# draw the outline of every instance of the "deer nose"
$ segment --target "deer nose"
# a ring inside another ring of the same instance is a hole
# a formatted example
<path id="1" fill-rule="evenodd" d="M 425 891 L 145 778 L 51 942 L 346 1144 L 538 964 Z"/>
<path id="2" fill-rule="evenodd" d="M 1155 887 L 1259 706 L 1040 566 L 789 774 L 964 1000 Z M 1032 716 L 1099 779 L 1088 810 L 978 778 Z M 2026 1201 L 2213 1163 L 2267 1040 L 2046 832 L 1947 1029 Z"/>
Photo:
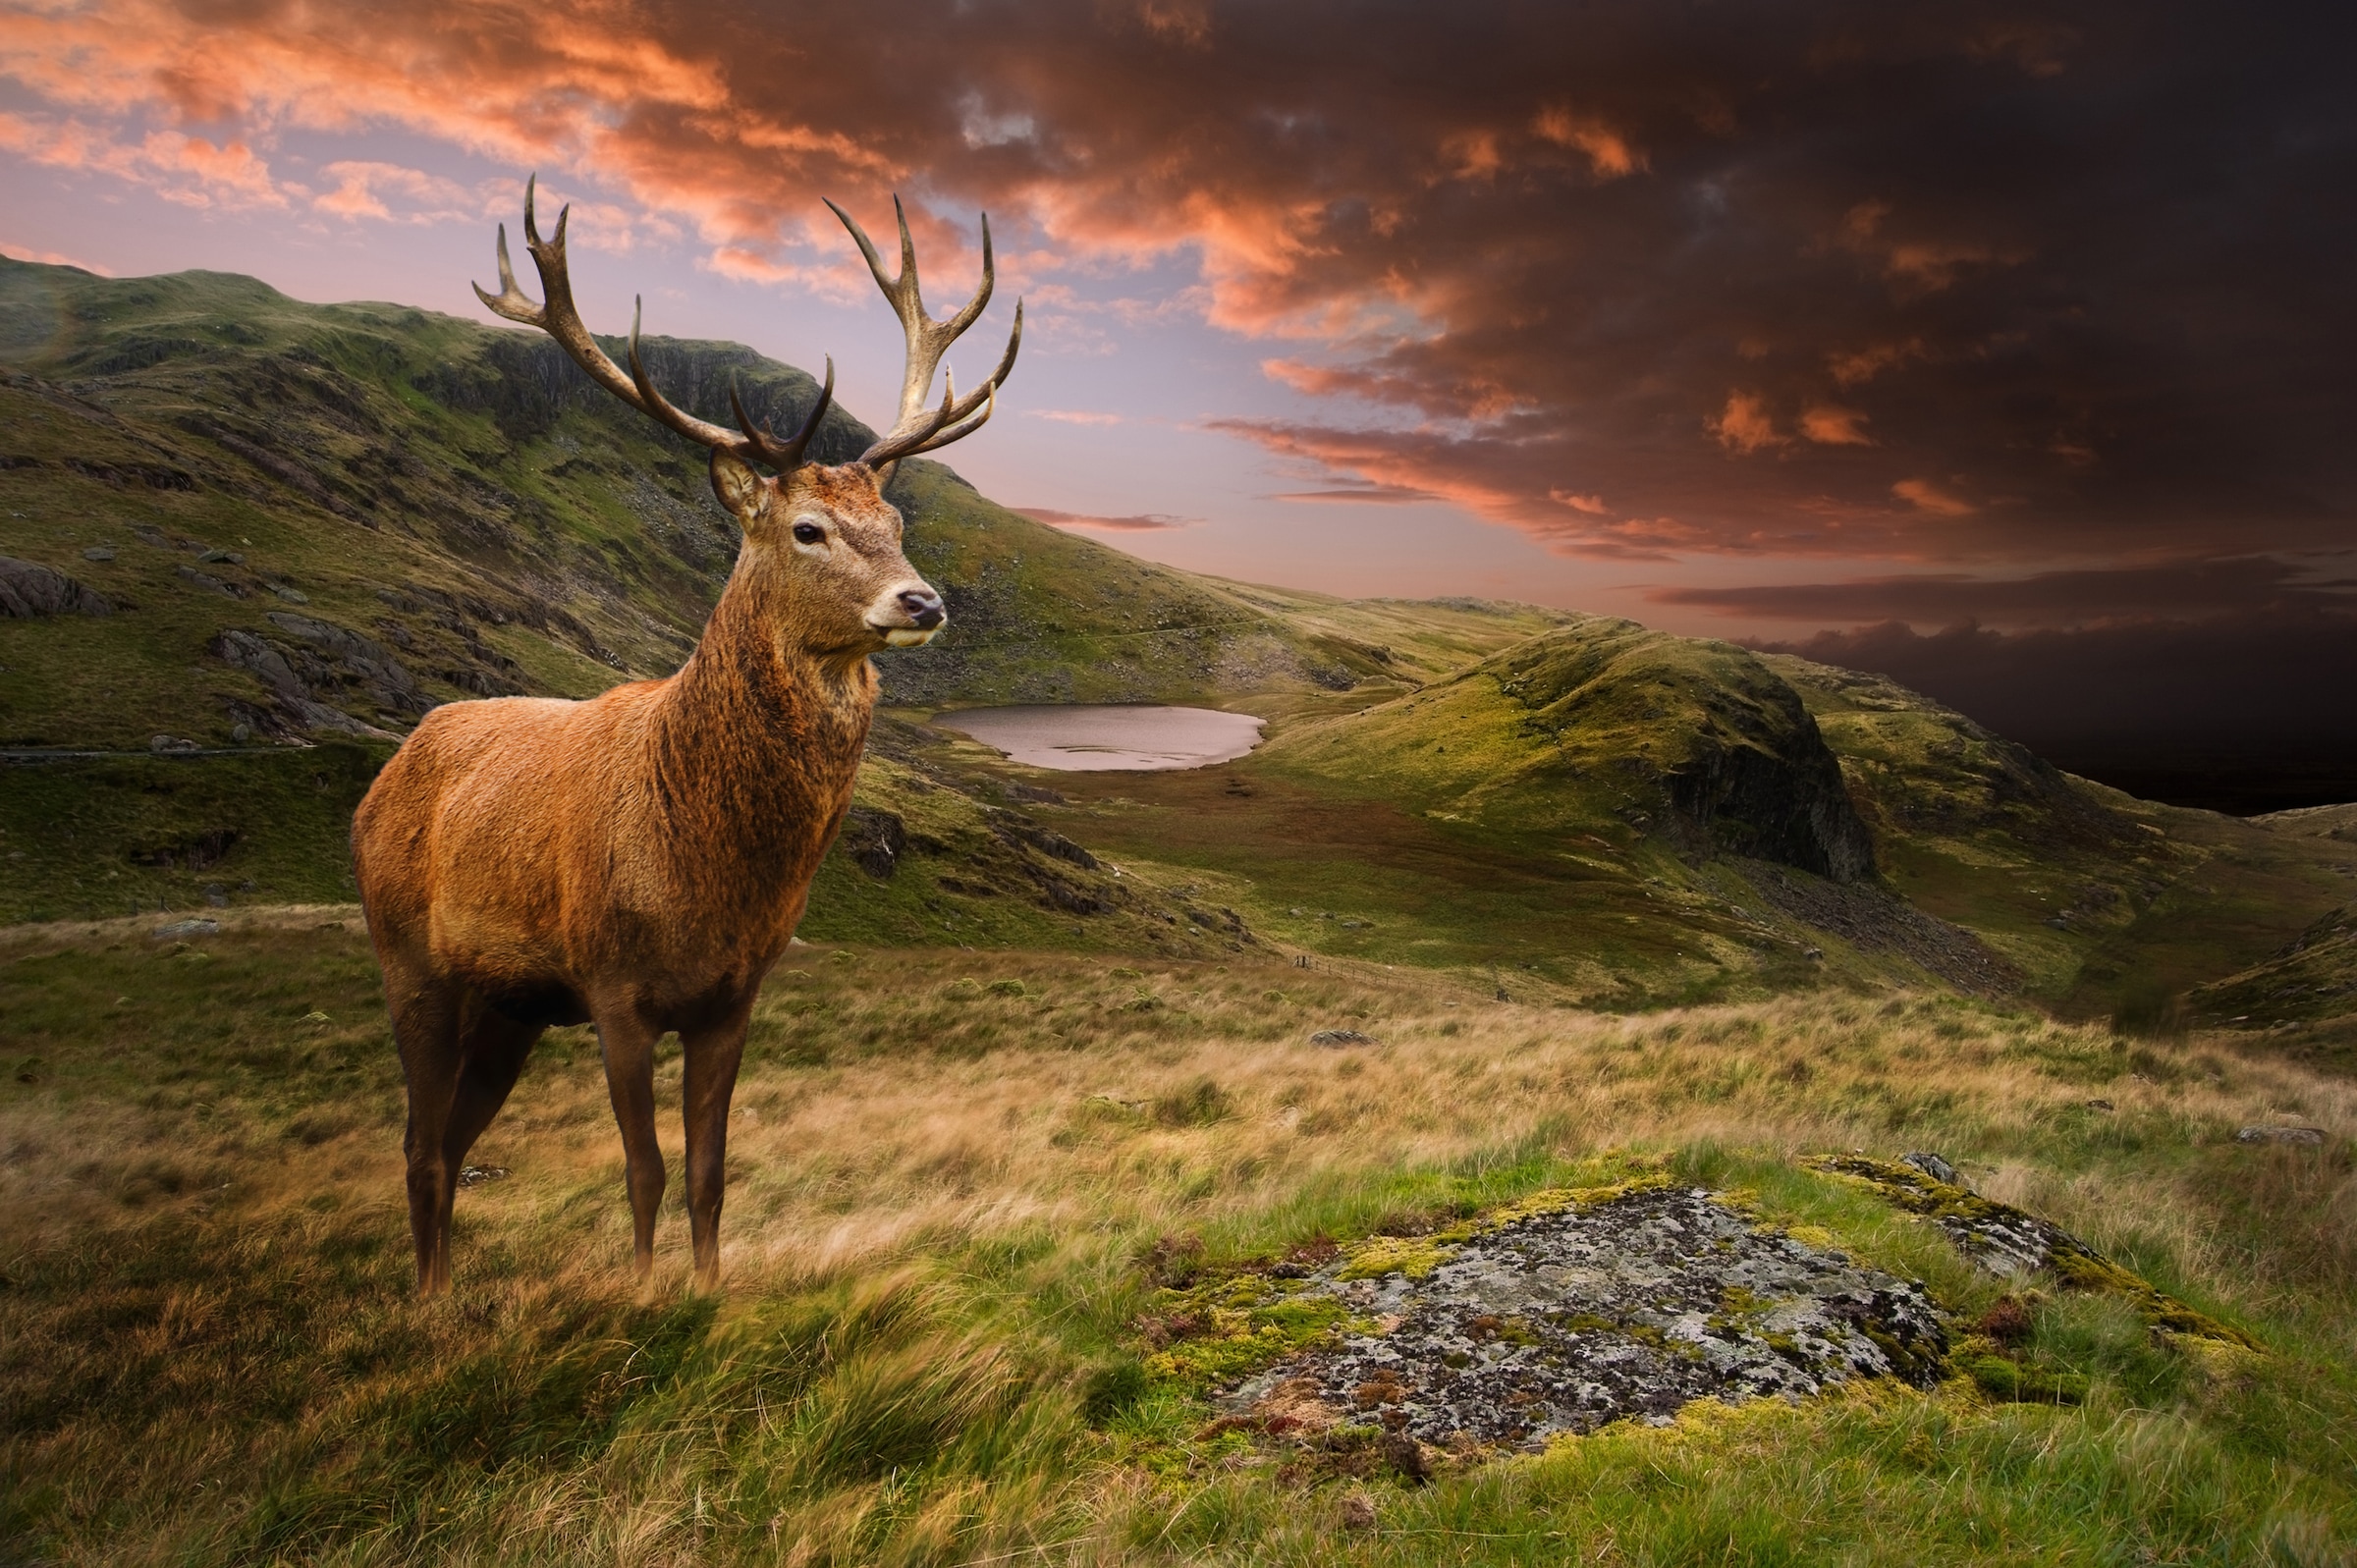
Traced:
<path id="1" fill-rule="evenodd" d="M 946 613 L 939 595 L 929 589 L 908 589 L 899 593 L 898 600 L 917 629 L 930 630 L 942 624 L 946 619 Z"/>

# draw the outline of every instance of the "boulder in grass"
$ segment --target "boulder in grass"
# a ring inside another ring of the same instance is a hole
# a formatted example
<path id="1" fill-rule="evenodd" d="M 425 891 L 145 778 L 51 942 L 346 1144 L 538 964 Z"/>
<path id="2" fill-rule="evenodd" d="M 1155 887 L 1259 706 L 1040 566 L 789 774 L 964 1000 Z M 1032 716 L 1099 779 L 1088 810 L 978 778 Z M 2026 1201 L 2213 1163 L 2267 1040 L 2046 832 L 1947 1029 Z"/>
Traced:
<path id="1" fill-rule="evenodd" d="M 2274 1144 L 2320 1148 L 2327 1140 L 2326 1129 L 2308 1126 L 2245 1126 L 2238 1131 L 2235 1138 L 2236 1143 L 2251 1145 Z"/>
<path id="2" fill-rule="evenodd" d="M 1377 1044 L 1375 1038 L 1358 1030 L 1345 1028 L 1320 1030 L 1310 1035 L 1310 1043 L 1316 1046 L 1337 1049 Z"/>
<path id="3" fill-rule="evenodd" d="M 89 587 L 47 566 L 0 555 L 0 619 L 33 619 L 63 615 L 107 616 L 113 614 L 113 605 Z"/>
<path id="4" fill-rule="evenodd" d="M 1903 1156 L 1900 1162 L 1917 1170 L 1937 1181 L 1952 1186 L 1961 1187 L 1965 1185 L 1957 1168 L 1939 1154 L 1927 1152 L 1914 1152 Z"/>

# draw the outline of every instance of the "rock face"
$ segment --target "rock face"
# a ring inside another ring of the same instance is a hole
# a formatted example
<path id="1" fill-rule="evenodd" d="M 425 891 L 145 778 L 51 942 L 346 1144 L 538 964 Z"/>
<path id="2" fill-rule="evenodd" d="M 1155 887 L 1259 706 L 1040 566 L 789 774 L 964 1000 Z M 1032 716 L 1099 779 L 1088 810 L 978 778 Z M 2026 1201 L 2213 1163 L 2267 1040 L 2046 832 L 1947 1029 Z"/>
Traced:
<path id="1" fill-rule="evenodd" d="M 391 652 L 373 640 L 335 623 L 285 612 L 270 612 L 267 621 L 296 641 L 284 642 L 237 628 L 222 631 L 209 650 L 226 664 L 254 676 L 274 701 L 271 712 L 241 712 L 238 717 L 256 728 L 290 736 L 310 730 L 382 736 L 390 731 L 354 718 L 336 704 L 336 700 L 365 702 L 381 715 L 401 719 L 421 717 L 434 704 Z"/>
<path id="2" fill-rule="evenodd" d="M 1426 1443 L 1541 1446 L 1552 1433 L 1588 1432 L 1624 1417 L 1668 1420 L 1692 1399 L 1807 1395 L 1853 1378 L 1891 1376 L 1921 1383 L 1935 1378 L 1948 1347 L 1938 1312 L 1924 1289 L 1786 1235 L 1760 1230 L 1740 1212 L 1698 1189 L 1667 1188 L 1536 1213 L 1473 1237 L 1416 1277 L 1417 1264 L 1365 1278 L 1365 1254 L 1329 1265 L 1300 1287 L 1297 1298 L 1338 1300 L 1375 1330 L 1343 1333 L 1340 1346 L 1297 1355 L 1234 1388 L 1222 1403 L 1240 1419 L 1263 1407 L 1283 1408 L 1294 1420 L 1374 1423 Z"/>
<path id="3" fill-rule="evenodd" d="M 1534 639 L 1486 662 L 1503 694 L 1521 704 L 1535 729 L 1561 741 L 1581 729 L 1653 725 L 1661 733 L 1658 754 L 1640 754 L 1647 766 L 1625 771 L 1654 784 L 1678 829 L 1710 846 L 1789 865 L 1845 883 L 1874 870 L 1871 838 L 1849 800 L 1840 769 L 1797 693 L 1750 654 L 1731 645 L 1679 639 L 1626 622 L 1573 626 Z"/>
<path id="4" fill-rule="evenodd" d="M 114 607 L 102 596 L 76 579 L 48 567 L 12 557 L 0 556 L 0 619 L 30 619 L 63 615 L 108 616 Z"/>

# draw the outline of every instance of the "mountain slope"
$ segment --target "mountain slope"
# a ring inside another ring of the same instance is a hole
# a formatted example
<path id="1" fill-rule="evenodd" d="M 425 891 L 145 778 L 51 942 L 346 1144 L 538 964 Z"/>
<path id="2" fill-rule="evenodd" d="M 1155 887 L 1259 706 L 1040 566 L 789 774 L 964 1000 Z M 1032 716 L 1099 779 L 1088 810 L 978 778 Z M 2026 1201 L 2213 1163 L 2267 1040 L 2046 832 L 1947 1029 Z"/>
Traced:
<path id="1" fill-rule="evenodd" d="M 22 746 L 143 746 L 157 732 L 221 745 L 237 734 L 400 733 L 430 702 L 502 691 L 587 694 L 625 675 L 664 674 L 685 655 L 734 560 L 735 532 L 709 497 L 702 455 L 595 390 L 547 339 L 391 305 L 302 305 L 247 278 L 200 273 L 123 281 L 0 259 L 0 553 L 61 575 L 116 612 L 0 620 L 0 743 Z M 987 502 L 939 463 L 905 462 L 892 492 L 909 520 L 910 558 L 944 587 L 959 634 L 918 658 L 884 660 L 893 701 L 1130 699 L 1350 678 L 1314 641 L 1218 587 L 1046 527 Z M 816 391 L 809 377 L 737 346 L 648 341 L 649 369 L 679 404 L 722 419 L 732 377 L 754 415 L 775 426 L 799 422 Z M 816 441 L 831 461 L 856 454 L 872 433 L 837 408 Z"/>

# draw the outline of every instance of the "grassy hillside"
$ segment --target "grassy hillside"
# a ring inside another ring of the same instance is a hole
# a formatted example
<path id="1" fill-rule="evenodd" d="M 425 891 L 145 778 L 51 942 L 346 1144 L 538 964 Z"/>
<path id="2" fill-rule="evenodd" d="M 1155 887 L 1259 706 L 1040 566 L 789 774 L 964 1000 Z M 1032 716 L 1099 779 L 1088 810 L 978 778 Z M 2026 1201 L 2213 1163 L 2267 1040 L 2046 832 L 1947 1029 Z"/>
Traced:
<path id="1" fill-rule="evenodd" d="M 218 938 L 158 943 L 142 924 L 18 929 L 0 938 L 0 1534 L 13 1557 L 60 1563 L 1285 1561 L 1317 1563 L 2336 1561 L 2357 1535 L 2357 1384 L 2350 1374 L 2349 1084 L 2214 1040 L 2147 1044 L 1954 999 L 1825 997 L 1619 1019 L 1476 1000 L 1414 969 L 1277 973 L 1252 965 L 817 946 L 795 954 L 761 998 L 737 1102 L 722 1293 L 686 1291 L 685 1220 L 665 1213 L 653 1286 L 631 1285 L 619 1154 L 588 1031 L 555 1031 L 474 1158 L 497 1175 L 459 1194 L 454 1299 L 413 1302 L 399 1196 L 401 1086 L 365 944 L 350 908 L 232 916 Z M 1808 1401 L 1694 1406 L 1667 1426 L 1628 1422 L 1532 1453 L 1434 1447 L 1403 1475 L 1363 1429 L 1312 1444 L 1223 1418 L 1180 1358 L 1256 1353 L 1219 1326 L 1284 1258 L 1413 1255 L 1425 1230 L 1637 1171 L 1731 1194 L 1755 1222 L 1924 1282 L 1950 1322 L 1953 1357 L 1924 1388 L 1881 1379 Z M 1982 1190 L 2039 1212 L 2261 1349 L 2157 1331 L 2117 1295 L 1978 1273 L 1931 1227 L 1801 1162 L 1811 1152 L 1944 1150 Z M 2289 1117 L 2330 1129 L 2325 1148 L 2241 1146 L 2236 1128 Z M 677 1052 L 658 1066 L 663 1135 L 676 1162 Z M 1383 1043 L 1337 1053 L 1307 1036 L 1341 1024 Z"/>
<path id="2" fill-rule="evenodd" d="M 303 305 L 250 279 L 210 273 L 120 281 L 0 258 L 0 553 L 65 574 L 114 610 L 0 621 L 0 746 L 143 748 L 159 733 L 224 746 L 246 732 L 283 738 L 365 728 L 400 733 L 429 702 L 506 691 L 583 695 L 628 675 L 665 674 L 685 655 L 735 557 L 734 531 L 710 497 L 701 455 L 593 388 L 545 338 L 390 305 Z M 946 591 L 959 634 L 919 659 L 885 660 L 894 700 L 1122 700 L 1305 682 L 1349 683 L 1327 651 L 1226 590 L 1049 528 L 987 502 L 939 463 L 904 463 L 893 494 L 909 520 L 911 558 Z M 730 344 L 648 340 L 649 370 L 683 406 L 723 420 L 732 376 L 756 416 L 778 426 L 798 422 L 816 390 L 808 376 Z M 838 408 L 817 439 L 822 457 L 842 461 L 871 434 Z"/>

